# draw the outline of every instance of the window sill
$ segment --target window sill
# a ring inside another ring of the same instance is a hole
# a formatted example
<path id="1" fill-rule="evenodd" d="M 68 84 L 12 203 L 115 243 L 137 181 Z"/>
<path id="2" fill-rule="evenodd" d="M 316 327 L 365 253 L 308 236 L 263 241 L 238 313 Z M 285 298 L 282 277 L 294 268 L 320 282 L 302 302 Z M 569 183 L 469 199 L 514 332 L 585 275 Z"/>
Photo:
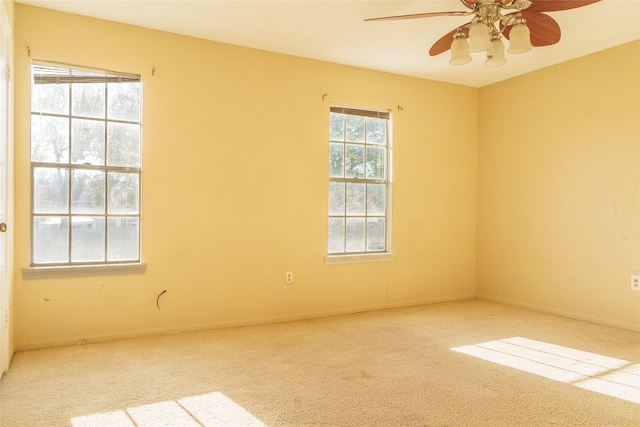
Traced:
<path id="1" fill-rule="evenodd" d="M 380 262 L 386 262 L 394 260 L 395 254 L 391 253 L 377 253 L 373 254 L 366 254 L 344 255 L 330 255 L 325 257 L 325 265 L 333 265 L 346 264 L 357 263 Z"/>
<path id="2" fill-rule="evenodd" d="M 98 265 L 74 266 L 50 267 L 31 267 L 22 269 L 23 280 L 30 280 L 69 277 L 100 276 L 130 274 L 144 274 L 147 265 L 143 263 L 136 263 L 134 264 L 120 264 Z"/>

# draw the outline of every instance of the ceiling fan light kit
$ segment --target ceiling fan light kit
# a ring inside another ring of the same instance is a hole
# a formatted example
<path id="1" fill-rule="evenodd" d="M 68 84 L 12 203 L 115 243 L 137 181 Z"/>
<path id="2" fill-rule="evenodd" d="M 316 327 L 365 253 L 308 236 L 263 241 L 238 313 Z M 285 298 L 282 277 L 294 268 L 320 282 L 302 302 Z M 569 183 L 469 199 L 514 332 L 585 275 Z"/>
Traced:
<path id="1" fill-rule="evenodd" d="M 495 67 L 500 66 L 506 64 L 507 61 L 505 57 L 504 52 L 505 47 L 503 42 L 502 42 L 501 38 L 496 38 L 491 40 L 492 47 L 487 53 L 487 57 L 485 61 L 485 65 L 489 67 Z"/>
<path id="2" fill-rule="evenodd" d="M 504 44 L 501 39 L 503 35 L 494 26 L 490 26 L 482 22 L 476 22 L 469 27 L 469 32 L 468 42 L 464 37 L 464 33 L 460 31 L 455 32 L 463 36 L 454 37 L 451 47 L 451 58 L 449 62 L 452 65 L 463 65 L 471 61 L 471 56 L 468 61 L 461 61 L 464 49 L 463 44 L 468 44 L 467 52 L 475 53 L 482 52 L 486 52 L 487 56 L 485 63 L 486 66 L 493 67 L 504 65 L 507 61 L 504 55 Z M 530 32 L 524 20 L 519 20 L 518 24 L 514 24 L 510 32 L 510 42 L 508 53 L 512 54 L 525 53 L 533 49 L 530 38 Z M 457 52 L 454 52 L 453 43 L 457 43 Z"/>
<path id="3" fill-rule="evenodd" d="M 454 35 L 454 39 L 451 46 L 451 57 L 450 61 L 449 61 L 451 65 L 463 65 L 473 61 L 469 53 L 469 45 L 465 38 L 463 31 L 459 31 Z"/>
<path id="4" fill-rule="evenodd" d="M 524 53 L 533 49 L 533 45 L 531 43 L 530 35 L 530 31 L 526 24 L 524 22 L 518 23 L 513 26 L 510 32 L 510 45 L 507 53 L 514 54 Z"/>
<path id="5" fill-rule="evenodd" d="M 491 36 L 489 26 L 483 22 L 474 22 L 469 28 L 469 37 L 468 41 L 469 45 L 469 51 L 473 53 L 482 52 L 489 50 L 492 46 L 491 41 Z"/>
<path id="6" fill-rule="evenodd" d="M 448 33 L 434 43 L 429 52 L 432 57 L 451 49 L 450 64 L 456 66 L 469 63 L 472 59 L 469 53 L 486 52 L 485 66 L 496 67 L 507 63 L 504 53 L 505 46 L 502 40 L 503 35 L 509 42 L 508 54 L 526 53 L 536 47 L 549 46 L 559 42 L 561 34 L 560 27 L 554 19 L 542 12 L 556 12 L 586 6 L 601 0 L 459 0 L 470 11 L 432 12 L 367 19 L 366 21 L 395 20 L 445 16 L 473 16 L 472 20 Z M 515 10 L 514 12 L 503 14 L 505 10 Z"/>

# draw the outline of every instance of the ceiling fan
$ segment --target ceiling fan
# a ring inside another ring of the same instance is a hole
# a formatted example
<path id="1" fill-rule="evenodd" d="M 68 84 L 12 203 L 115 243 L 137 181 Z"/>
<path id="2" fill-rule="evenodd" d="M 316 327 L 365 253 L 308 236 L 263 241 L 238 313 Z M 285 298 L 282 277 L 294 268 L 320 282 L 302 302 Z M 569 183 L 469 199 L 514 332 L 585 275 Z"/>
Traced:
<path id="1" fill-rule="evenodd" d="M 446 16 L 472 16 L 471 21 L 454 29 L 435 42 L 428 52 L 432 57 L 451 49 L 450 65 L 463 65 L 473 60 L 468 52 L 486 52 L 488 56 L 484 64 L 491 67 L 504 65 L 507 61 L 504 55 L 504 44 L 501 39 L 503 35 L 510 42 L 508 53 L 524 53 L 535 47 L 548 46 L 559 42 L 561 35 L 560 26 L 552 17 L 544 13 L 572 9 L 589 5 L 601 0 L 459 0 L 469 11 L 435 12 L 393 16 L 366 19 L 365 21 L 384 21 Z M 503 11 L 515 11 L 503 15 Z"/>

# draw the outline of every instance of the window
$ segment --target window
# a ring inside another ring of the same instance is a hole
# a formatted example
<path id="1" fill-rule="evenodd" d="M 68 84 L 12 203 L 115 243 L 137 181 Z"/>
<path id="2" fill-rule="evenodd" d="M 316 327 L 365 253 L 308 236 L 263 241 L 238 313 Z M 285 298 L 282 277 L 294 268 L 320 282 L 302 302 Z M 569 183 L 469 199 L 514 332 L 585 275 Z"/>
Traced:
<path id="1" fill-rule="evenodd" d="M 330 112 L 329 197 L 328 234 L 328 255 L 345 255 L 386 253 L 390 252 L 389 226 L 390 210 L 390 147 L 389 128 L 390 112 L 372 111 L 331 106 Z"/>
<path id="2" fill-rule="evenodd" d="M 141 92 L 141 76 L 36 61 L 32 65 L 31 132 L 31 180 L 32 190 L 31 225 L 31 266 L 78 266 L 82 265 L 140 263 Z"/>

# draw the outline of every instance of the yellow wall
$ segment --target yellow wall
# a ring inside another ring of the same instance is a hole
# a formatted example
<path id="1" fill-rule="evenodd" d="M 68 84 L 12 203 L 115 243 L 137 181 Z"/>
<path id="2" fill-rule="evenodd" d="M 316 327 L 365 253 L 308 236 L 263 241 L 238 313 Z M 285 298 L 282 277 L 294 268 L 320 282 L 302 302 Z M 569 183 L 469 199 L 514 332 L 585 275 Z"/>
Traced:
<path id="1" fill-rule="evenodd" d="M 15 280 L 15 337 L 17 349 L 161 332 L 280 320 L 472 297 L 475 292 L 476 183 L 478 90 L 470 88 L 392 75 L 217 43 L 19 5 L 15 9 L 16 155 L 16 223 L 15 272 L 29 265 L 29 59 L 39 59 L 142 74 L 144 83 L 142 231 L 143 257 L 148 269 L 144 275 L 115 276 L 23 281 L 19 273 Z M 394 127 L 393 241 L 394 262 L 325 266 L 328 174 L 328 115 L 330 103 L 393 109 Z M 294 272 L 294 285 L 284 284 L 284 271 Z M 165 289 L 161 310 L 156 309 L 156 296 Z M 465 121 L 458 121 L 458 111 L 465 111 Z"/>
<path id="2" fill-rule="evenodd" d="M 477 255 L 477 295 L 483 298 L 524 306 L 616 326 L 640 330 L 640 293 L 630 290 L 630 274 L 640 271 L 639 219 L 640 111 L 640 41 L 622 46 L 483 88 L 479 92 L 479 124 Z"/>

